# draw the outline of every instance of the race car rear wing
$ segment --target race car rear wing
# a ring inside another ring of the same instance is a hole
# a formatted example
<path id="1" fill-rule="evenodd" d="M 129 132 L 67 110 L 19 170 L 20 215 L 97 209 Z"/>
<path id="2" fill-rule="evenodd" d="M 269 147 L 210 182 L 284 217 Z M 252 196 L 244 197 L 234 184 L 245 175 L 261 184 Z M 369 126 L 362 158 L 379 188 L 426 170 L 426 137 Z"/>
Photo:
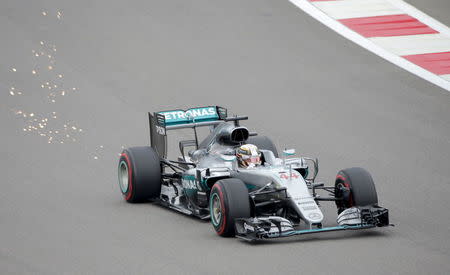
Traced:
<path id="1" fill-rule="evenodd" d="M 248 117 L 244 116 L 227 117 L 227 109 L 219 106 L 208 106 L 206 107 L 199 107 L 186 110 L 177 109 L 175 110 L 162 111 L 153 113 L 148 113 L 149 117 L 150 133 L 150 141 L 151 145 L 161 158 L 166 158 L 167 152 L 167 131 L 172 130 L 188 128 L 193 128 L 195 135 L 195 141 L 198 148 L 198 142 L 196 128 L 206 126 L 214 126 L 226 121 L 234 121 L 235 125 L 239 127 L 239 121 L 248 119 Z"/>

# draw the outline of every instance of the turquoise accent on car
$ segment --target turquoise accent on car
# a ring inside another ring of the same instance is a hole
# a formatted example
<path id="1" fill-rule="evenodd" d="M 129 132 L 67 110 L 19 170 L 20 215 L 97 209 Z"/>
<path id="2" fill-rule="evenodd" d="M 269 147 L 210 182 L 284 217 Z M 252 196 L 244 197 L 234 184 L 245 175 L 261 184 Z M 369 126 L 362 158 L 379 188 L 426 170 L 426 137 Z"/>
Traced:
<path id="1" fill-rule="evenodd" d="M 183 176 L 182 174 L 182 179 L 189 180 L 196 180 L 196 177 L 194 175 L 188 174 L 184 174 Z"/>
<path id="2" fill-rule="evenodd" d="M 332 231 L 349 230 L 366 229 L 375 227 L 372 225 L 342 225 L 340 226 L 330 227 L 313 229 L 297 230 L 281 233 L 281 236 L 290 236 L 297 235 L 314 233 Z"/>
<path id="3" fill-rule="evenodd" d="M 210 199 L 209 206 L 210 204 L 210 211 L 211 215 L 209 216 L 211 216 L 211 220 L 214 226 L 218 226 L 220 223 L 220 221 L 216 221 L 214 215 L 212 214 L 214 210 L 213 209 L 213 204 L 214 198 L 217 198 L 220 202 L 220 198 L 217 193 L 213 193 Z"/>
<path id="4" fill-rule="evenodd" d="M 165 120 L 166 126 L 183 124 L 187 124 L 197 122 L 214 121 L 219 119 L 219 115 L 215 106 L 209 106 L 211 107 L 206 107 L 192 108 L 185 111 L 180 109 L 168 111 L 158 112 L 165 116 Z"/>
<path id="5" fill-rule="evenodd" d="M 194 175 L 187 174 L 182 176 L 182 183 L 184 188 L 184 192 L 189 196 L 195 196 L 198 190 L 199 191 L 204 191 L 209 190 L 209 188 L 206 183 L 206 179 L 202 179 L 199 183 Z"/>
<path id="6" fill-rule="evenodd" d="M 247 189 L 252 190 L 257 188 L 258 186 L 251 184 L 246 183 L 245 186 L 246 184 Z"/>
<path id="7" fill-rule="evenodd" d="M 221 160 L 222 160 L 226 162 L 232 162 L 236 161 L 237 157 L 236 159 L 236 156 L 232 155 L 231 156 L 227 155 L 222 155 L 220 156 Z"/>
<path id="8" fill-rule="evenodd" d="M 198 186 L 197 183 L 198 182 L 196 177 L 193 175 L 183 175 L 182 178 L 182 180 L 191 182 L 191 185 L 187 187 L 184 188 L 189 189 L 193 189 L 203 191 L 205 186 L 206 186 L 206 182 L 205 179 L 202 179 L 200 183 L 201 186 Z"/>
<path id="9" fill-rule="evenodd" d="M 185 194 L 191 197 L 196 195 L 197 190 L 198 190 L 196 177 L 192 175 L 183 175 L 182 178 L 182 183 Z"/>

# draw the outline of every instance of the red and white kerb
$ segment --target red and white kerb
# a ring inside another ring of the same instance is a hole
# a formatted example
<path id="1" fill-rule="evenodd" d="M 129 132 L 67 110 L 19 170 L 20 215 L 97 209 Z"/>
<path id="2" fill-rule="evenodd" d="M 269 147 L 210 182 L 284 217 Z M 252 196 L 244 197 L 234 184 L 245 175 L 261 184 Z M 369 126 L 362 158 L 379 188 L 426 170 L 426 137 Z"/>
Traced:
<path id="1" fill-rule="evenodd" d="M 380 47 L 450 82 L 450 30 L 445 26 L 417 10 L 400 0 L 305 0 L 325 14 Z M 298 0 L 290 1 L 295 4 Z"/>

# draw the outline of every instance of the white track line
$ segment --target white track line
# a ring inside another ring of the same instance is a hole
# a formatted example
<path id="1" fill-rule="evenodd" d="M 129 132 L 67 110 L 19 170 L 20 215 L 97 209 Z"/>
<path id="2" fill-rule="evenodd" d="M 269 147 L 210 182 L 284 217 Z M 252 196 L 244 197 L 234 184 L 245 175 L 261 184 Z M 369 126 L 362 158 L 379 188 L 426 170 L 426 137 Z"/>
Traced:
<path id="1" fill-rule="evenodd" d="M 450 92 L 450 82 L 445 79 L 426 70 L 387 50 L 346 27 L 323 12 L 306 0 L 291 0 L 289 1 L 314 18 L 335 31 L 346 38 L 396 65 L 434 84 Z M 424 23 L 443 33 L 448 29 L 446 26 L 420 12 L 418 14 L 417 10 L 402 4 L 395 0 L 388 0 L 394 4 L 404 6 L 409 9 L 406 11 L 412 16 L 417 18 Z"/>
<path id="2" fill-rule="evenodd" d="M 312 2 L 312 4 L 330 16 L 336 19 L 341 19 L 362 17 L 366 17 L 388 15 L 393 15 L 405 13 L 403 11 L 390 3 L 383 0 L 367 0 L 363 1 L 357 0 L 343 0 L 341 1 L 328 1 Z"/>

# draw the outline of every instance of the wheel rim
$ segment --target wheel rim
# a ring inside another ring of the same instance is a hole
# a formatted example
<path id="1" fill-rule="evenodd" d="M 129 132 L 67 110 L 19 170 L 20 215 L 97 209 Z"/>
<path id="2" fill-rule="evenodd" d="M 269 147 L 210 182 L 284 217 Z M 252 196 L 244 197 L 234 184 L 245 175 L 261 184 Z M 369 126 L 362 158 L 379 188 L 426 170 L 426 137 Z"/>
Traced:
<path id="1" fill-rule="evenodd" d="M 346 188 L 350 189 L 350 186 L 347 184 L 343 182 L 339 182 L 336 186 L 335 196 L 338 197 L 344 197 L 344 193 L 341 189 Z M 338 201 L 336 201 L 340 203 L 337 203 L 338 207 L 348 208 L 353 206 L 352 203 L 351 197 L 351 193 L 349 193 L 348 196 L 347 200 Z"/>
<path id="2" fill-rule="evenodd" d="M 211 201 L 211 212 L 212 222 L 214 226 L 218 226 L 220 223 L 222 215 L 221 202 L 219 197 L 218 194 L 214 193 L 212 196 Z"/>
<path id="3" fill-rule="evenodd" d="M 124 193 L 124 194 L 128 191 L 129 187 L 129 177 L 128 166 L 126 162 L 125 161 L 121 161 L 119 165 L 119 185 L 121 189 L 122 193 Z"/>
<path id="4" fill-rule="evenodd" d="M 337 183 L 335 189 L 335 197 L 340 198 L 343 196 L 342 187 L 343 186 L 342 183 Z M 343 201 L 336 201 L 336 204 L 339 208 L 343 207 L 344 203 Z"/>

